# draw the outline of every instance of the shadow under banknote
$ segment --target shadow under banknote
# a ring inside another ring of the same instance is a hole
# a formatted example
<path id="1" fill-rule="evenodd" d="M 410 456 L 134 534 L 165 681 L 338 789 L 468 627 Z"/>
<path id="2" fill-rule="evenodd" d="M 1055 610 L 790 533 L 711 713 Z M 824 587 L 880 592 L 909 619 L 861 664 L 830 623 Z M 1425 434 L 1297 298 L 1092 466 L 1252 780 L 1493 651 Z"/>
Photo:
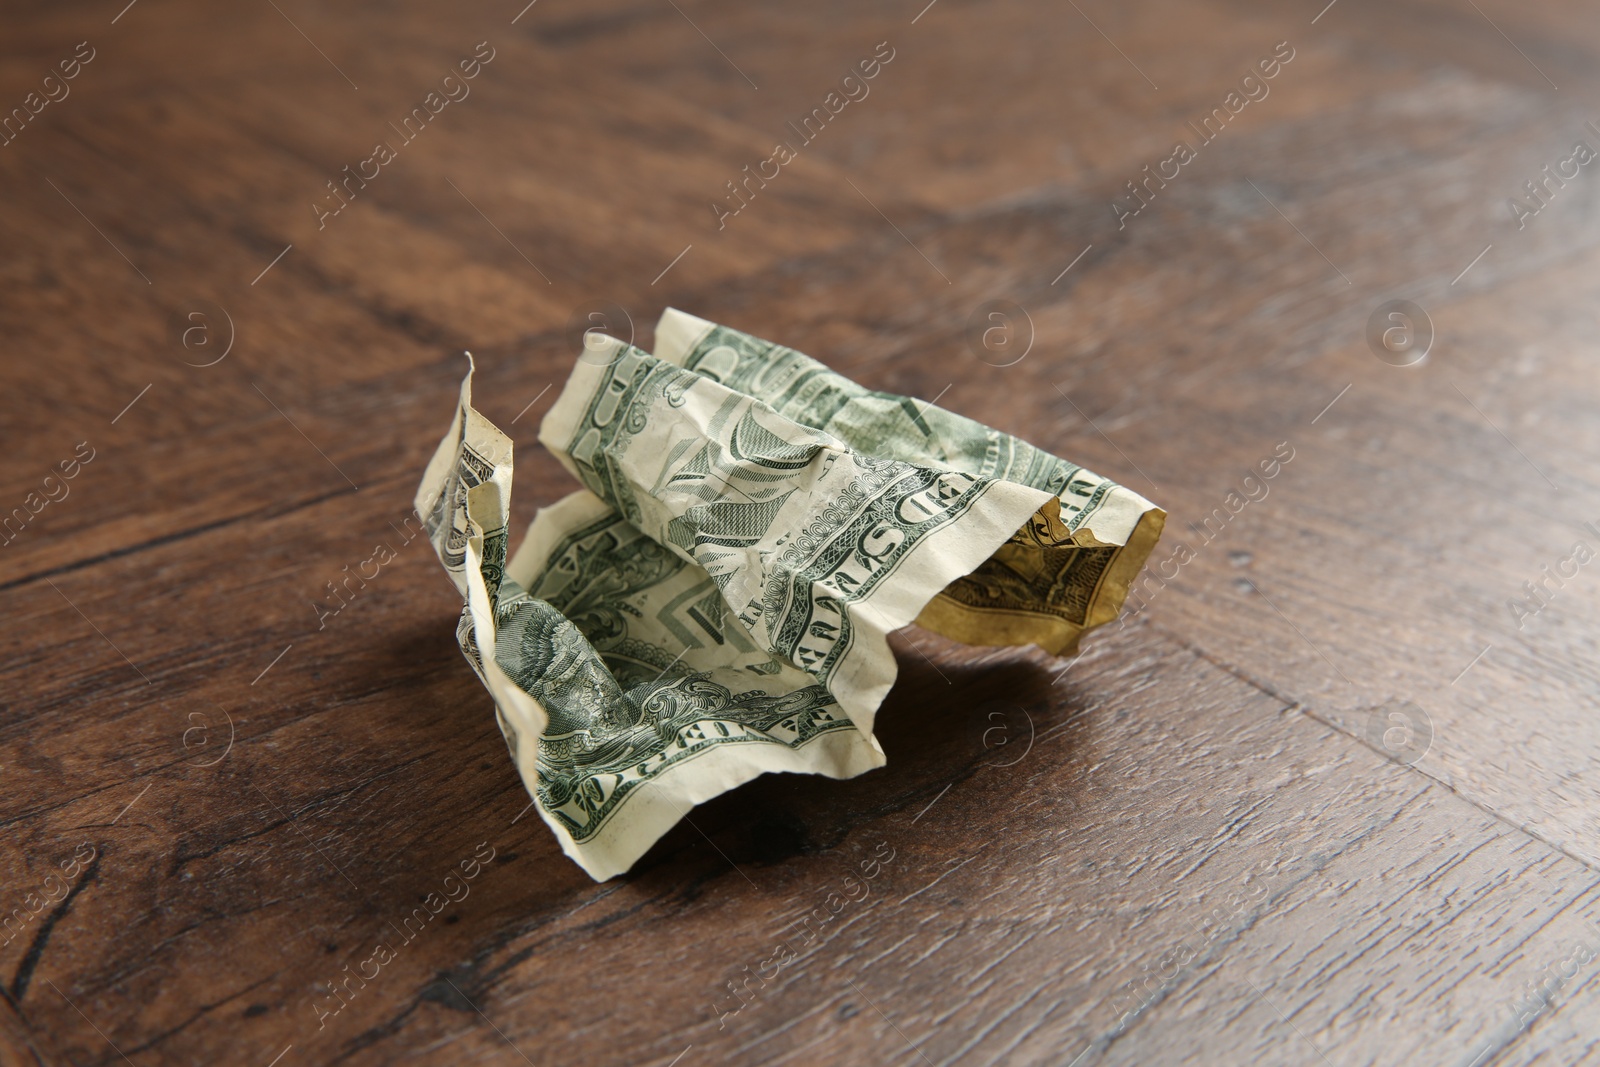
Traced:
<path id="1" fill-rule="evenodd" d="M 668 881 L 681 880 L 685 866 L 704 869 L 701 877 L 739 877 L 735 869 L 768 867 L 840 849 L 865 826 L 879 824 L 887 815 L 908 823 L 940 791 L 981 777 L 993 781 L 1035 770 L 1034 739 L 1087 710 L 1073 689 L 1051 685 L 1060 672 L 1057 662 L 1035 651 L 977 652 L 913 626 L 892 636 L 900 677 L 879 711 L 876 731 L 895 769 L 893 775 L 875 771 L 841 782 L 804 774 L 771 774 L 742 785 L 696 808 L 691 818 L 673 828 L 642 857 L 628 877 L 632 880 L 670 874 Z M 1048 755 L 1051 763 L 1071 762 L 1070 741 L 1056 739 Z"/>

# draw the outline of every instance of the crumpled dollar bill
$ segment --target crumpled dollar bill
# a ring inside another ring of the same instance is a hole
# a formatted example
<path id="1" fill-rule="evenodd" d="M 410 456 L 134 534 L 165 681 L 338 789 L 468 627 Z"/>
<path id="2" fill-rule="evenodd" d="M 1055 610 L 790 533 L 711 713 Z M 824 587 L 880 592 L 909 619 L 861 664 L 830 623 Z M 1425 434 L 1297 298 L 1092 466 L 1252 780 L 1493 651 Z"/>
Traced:
<path id="1" fill-rule="evenodd" d="M 797 351 L 668 308 L 657 327 L 655 354 L 591 333 L 568 381 L 540 426 L 539 439 L 585 487 L 538 512 L 514 556 L 507 554 L 513 443 L 472 407 L 470 369 L 451 428 L 428 465 L 415 502 L 436 552 L 465 602 L 457 633 L 464 654 L 491 693 L 512 757 L 542 817 L 571 857 L 597 881 L 624 872 L 692 807 L 767 771 L 807 772 L 845 779 L 885 763 L 872 722 L 898 671 L 886 635 L 912 622 L 969 644 L 1038 646 L 1054 654 L 1073 653 L 1082 634 L 1113 619 L 1161 531 L 1166 514 L 1139 494 L 1008 435 L 922 401 L 863 388 Z"/>

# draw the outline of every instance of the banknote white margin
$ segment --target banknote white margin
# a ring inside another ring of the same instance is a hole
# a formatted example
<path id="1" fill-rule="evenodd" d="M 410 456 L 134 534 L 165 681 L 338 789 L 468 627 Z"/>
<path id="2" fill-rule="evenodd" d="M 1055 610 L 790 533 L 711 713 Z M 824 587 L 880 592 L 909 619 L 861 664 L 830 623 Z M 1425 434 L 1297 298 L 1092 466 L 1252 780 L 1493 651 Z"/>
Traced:
<path id="1" fill-rule="evenodd" d="M 655 332 L 654 355 L 661 360 L 681 367 L 686 357 L 717 324 L 692 315 L 675 308 L 665 308 L 657 322 Z"/>

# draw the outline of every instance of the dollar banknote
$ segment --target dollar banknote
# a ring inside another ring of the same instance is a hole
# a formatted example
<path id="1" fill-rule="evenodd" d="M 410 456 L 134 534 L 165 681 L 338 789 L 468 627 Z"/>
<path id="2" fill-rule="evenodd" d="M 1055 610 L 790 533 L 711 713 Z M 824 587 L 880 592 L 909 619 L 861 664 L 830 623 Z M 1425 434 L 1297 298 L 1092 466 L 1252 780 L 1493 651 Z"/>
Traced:
<path id="1" fill-rule="evenodd" d="M 897 672 L 887 634 L 914 621 L 969 643 L 1037 644 L 1053 653 L 1073 648 L 1082 633 L 1113 618 L 1158 535 L 1165 514 L 1139 495 L 1011 437 L 923 402 L 861 388 L 797 352 L 669 309 L 658 327 L 655 355 L 594 333 L 540 428 L 539 439 L 585 487 L 539 511 L 515 555 L 507 559 L 512 442 L 472 407 L 469 369 L 452 425 L 428 466 L 416 499 L 436 552 L 464 600 L 457 639 L 490 693 L 514 762 L 541 815 L 573 859 L 598 880 L 624 872 L 693 806 L 768 771 L 809 772 L 845 779 L 885 763 L 872 724 Z"/>
<path id="2" fill-rule="evenodd" d="M 1036 644 L 1055 654 L 1071 654 L 1083 632 L 1115 619 L 1130 585 L 1162 532 L 1166 514 L 1137 493 L 1002 432 L 921 401 L 889 393 L 869 391 L 804 354 L 669 308 L 657 327 L 655 355 L 759 399 L 795 422 L 830 434 L 863 453 L 888 456 L 1042 490 L 1058 498 L 1062 528 L 1039 521 L 1024 526 L 976 570 L 952 583 L 928 604 L 916 622 L 965 643 L 1000 645 Z"/>

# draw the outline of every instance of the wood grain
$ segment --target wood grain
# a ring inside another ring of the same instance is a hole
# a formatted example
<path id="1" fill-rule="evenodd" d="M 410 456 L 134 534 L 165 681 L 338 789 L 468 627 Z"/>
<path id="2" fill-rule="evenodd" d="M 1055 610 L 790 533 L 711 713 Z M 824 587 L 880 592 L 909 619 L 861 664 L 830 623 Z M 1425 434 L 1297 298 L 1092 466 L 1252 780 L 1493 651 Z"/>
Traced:
<path id="1" fill-rule="evenodd" d="M 83 441 L 95 456 L 1 548 L 0 773 L 4 774 L 0 1061 L 37 1064 L 578 1063 L 1214 1064 L 1577 1064 L 1600 1060 L 1596 564 L 1579 569 L 1524 618 L 1508 608 L 1599 523 L 1600 172 L 1586 165 L 1520 228 L 1506 201 L 1596 132 L 1600 29 L 1579 3 L 1171 3 L 812 5 L 543 0 L 535 5 L 203 5 L 143 0 L 130 7 L 12 5 L 4 14 L 0 104 L 16 106 L 86 38 L 96 56 L 0 153 L 1 515 L 27 502 Z M 1030 651 L 965 649 L 913 628 L 894 639 L 902 675 L 879 720 L 889 767 L 848 782 L 769 776 L 695 810 L 627 876 L 596 886 L 564 857 L 528 807 L 483 692 L 453 644 L 457 599 L 405 522 L 422 463 L 447 424 L 467 347 L 479 363 L 478 404 L 518 441 L 517 522 L 572 485 L 533 439 L 573 355 L 568 319 L 608 301 L 628 310 L 640 344 L 667 303 L 801 348 L 871 386 L 931 398 L 1127 482 L 1172 513 L 1157 564 L 1185 543 L 1193 557 L 1145 582 L 1141 607 L 1067 663 Z M 343 210 L 320 227 L 311 203 L 484 40 L 495 57 Z M 882 41 L 895 58 L 725 226 L 711 205 Z M 1283 40 L 1295 58 L 1123 226 L 1111 205 Z M 1369 315 L 1393 298 L 1423 305 L 1436 335 L 1424 363 L 1380 363 L 1364 338 Z M 1026 308 L 1027 357 L 999 368 L 968 340 L 972 313 L 999 298 Z M 323 627 L 312 602 L 381 542 L 398 558 Z M 1388 743 L 1382 716 L 1407 701 L 1432 727 L 1424 755 Z M 423 900 L 489 849 L 465 898 L 432 917 Z M 1286 446 L 1292 453 L 1258 498 L 1234 505 L 1246 473 Z M 396 950 L 375 979 L 350 979 L 381 940 Z"/>

